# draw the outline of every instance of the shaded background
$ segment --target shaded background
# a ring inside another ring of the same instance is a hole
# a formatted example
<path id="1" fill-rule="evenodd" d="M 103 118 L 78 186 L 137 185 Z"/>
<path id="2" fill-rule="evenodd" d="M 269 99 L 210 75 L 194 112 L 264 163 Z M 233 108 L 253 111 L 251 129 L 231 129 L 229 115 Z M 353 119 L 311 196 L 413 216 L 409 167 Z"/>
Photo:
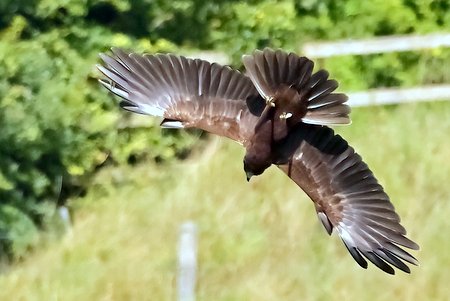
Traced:
<path id="1" fill-rule="evenodd" d="M 376 1 L 236 1 L 64 0 L 2 0 L 0 7 L 0 300 L 74 300 L 82 297 L 88 300 L 166 300 L 175 298 L 176 246 L 178 226 L 184 220 L 193 218 L 199 225 L 199 276 L 197 290 L 199 300 L 337 300 L 358 299 L 444 300 L 449 297 L 450 265 L 448 230 L 450 157 L 450 104 L 446 102 L 359 108 L 352 112 L 353 126 L 337 129 L 367 161 L 391 197 L 413 239 L 423 247 L 417 256 L 423 265 L 408 275 L 387 276 L 372 268 L 365 272 L 356 265 L 336 237 L 329 239 L 317 221 L 311 203 L 303 193 L 274 169 L 247 185 L 241 165 L 243 150 L 228 141 L 209 138 L 198 132 L 160 131 L 157 120 L 150 118 L 135 125 L 130 114 L 118 110 L 116 101 L 98 86 L 95 67 L 99 53 L 113 46 L 148 52 L 196 53 L 201 50 L 213 50 L 230 55 L 234 67 L 241 68 L 240 55 L 266 46 L 299 52 L 304 42 L 382 36 L 396 34 L 419 34 L 441 32 L 450 28 L 450 1 L 410 1 L 406 0 Z M 439 49 L 361 56 L 343 56 L 318 60 L 340 83 L 340 90 L 345 92 L 396 86 L 406 87 L 450 82 L 450 49 Z M 62 205 L 69 206 L 75 223 L 68 234 L 56 211 Z"/>

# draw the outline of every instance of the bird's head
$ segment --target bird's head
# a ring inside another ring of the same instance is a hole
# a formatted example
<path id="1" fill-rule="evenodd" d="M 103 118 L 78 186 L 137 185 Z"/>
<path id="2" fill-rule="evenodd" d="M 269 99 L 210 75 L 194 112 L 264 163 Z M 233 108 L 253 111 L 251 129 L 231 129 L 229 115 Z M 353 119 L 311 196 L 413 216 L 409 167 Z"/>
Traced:
<path id="1" fill-rule="evenodd" d="M 257 160 L 256 156 L 246 155 L 243 160 L 244 168 L 245 174 L 246 172 L 247 181 L 249 181 L 252 176 L 256 176 L 262 174 L 271 164 L 270 162 L 266 162 Z"/>

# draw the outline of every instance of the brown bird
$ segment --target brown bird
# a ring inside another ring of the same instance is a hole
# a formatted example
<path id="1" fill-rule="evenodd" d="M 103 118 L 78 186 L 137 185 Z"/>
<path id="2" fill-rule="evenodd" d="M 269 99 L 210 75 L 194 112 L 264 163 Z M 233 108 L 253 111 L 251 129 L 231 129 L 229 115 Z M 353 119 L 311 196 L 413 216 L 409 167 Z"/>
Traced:
<path id="1" fill-rule="evenodd" d="M 400 246 L 415 250 L 419 249 L 417 244 L 405 237 L 406 231 L 400 224 L 400 219 L 383 188 L 377 181 L 368 167 L 343 138 L 333 132 L 329 125 L 350 123 L 346 94 L 332 92 L 339 86 L 336 81 L 328 79 L 328 72 L 321 70 L 313 74 L 313 62 L 306 58 L 278 50 L 265 49 L 242 57 L 249 77 L 232 68 L 197 59 L 192 59 L 169 54 L 143 55 L 112 49 L 112 56 L 101 54 L 104 65 L 96 66 L 108 78 L 100 81 L 107 89 L 124 99 L 120 104 L 124 109 L 138 113 L 162 117 L 161 126 L 165 128 L 187 128 L 194 127 L 235 140 L 245 146 L 244 168 L 248 180 L 254 175 L 259 175 L 272 164 L 276 165 L 290 177 L 313 201 L 319 218 L 328 233 L 336 230 L 350 253 L 361 267 L 367 268 L 367 259 L 387 273 L 394 274 L 393 266 L 410 274 L 410 269 L 405 262 L 417 265 L 417 260 Z"/>

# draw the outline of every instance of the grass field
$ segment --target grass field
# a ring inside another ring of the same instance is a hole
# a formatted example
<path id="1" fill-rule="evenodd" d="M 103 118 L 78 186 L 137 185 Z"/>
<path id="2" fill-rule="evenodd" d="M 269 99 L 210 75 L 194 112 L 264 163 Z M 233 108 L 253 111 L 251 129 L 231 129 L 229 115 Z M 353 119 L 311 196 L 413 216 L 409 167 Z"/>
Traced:
<path id="1" fill-rule="evenodd" d="M 96 179 L 88 196 L 72 203 L 75 209 L 75 221 L 72 233 L 63 239 L 35 252 L 29 259 L 0 276 L 0 300 L 175 300 L 176 250 L 178 227 L 184 221 L 193 219 L 199 226 L 199 276 L 197 288 L 197 300 L 448 300 L 450 293 L 450 131 L 450 101 L 379 108 L 362 108 L 353 110 L 351 126 L 337 129 L 360 153 L 388 192 L 411 238 L 420 244 L 421 250 L 415 253 L 422 266 L 413 267 L 410 275 L 399 272 L 392 277 L 371 266 L 366 272 L 355 263 L 335 234 L 330 239 L 319 222 L 311 203 L 302 191 L 274 167 L 247 184 L 242 167 L 243 148 L 226 140 L 213 139 L 185 161 L 164 165 L 145 164 L 133 168 L 104 170 Z"/>

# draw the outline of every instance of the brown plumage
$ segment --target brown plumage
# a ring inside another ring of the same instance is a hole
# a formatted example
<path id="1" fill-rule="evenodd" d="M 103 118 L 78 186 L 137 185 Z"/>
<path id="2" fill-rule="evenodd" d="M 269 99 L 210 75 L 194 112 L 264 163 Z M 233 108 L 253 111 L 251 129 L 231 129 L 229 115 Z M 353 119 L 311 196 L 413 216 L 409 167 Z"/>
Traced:
<path id="1" fill-rule="evenodd" d="M 263 172 L 272 164 L 276 165 L 290 177 L 313 200 L 319 219 L 329 234 L 336 230 L 350 253 L 360 266 L 367 268 L 366 258 L 387 273 L 394 274 L 393 266 L 409 274 L 410 270 L 406 263 L 417 264 L 417 260 L 400 246 L 416 250 L 419 246 L 405 237 L 406 233 L 388 197 L 367 166 L 348 144 L 327 125 L 350 123 L 350 109 L 345 103 L 347 99 L 345 94 L 332 92 L 339 86 L 336 81 L 328 79 L 328 74 L 324 69 L 312 74 L 313 64 L 309 59 L 279 50 L 264 49 L 242 58 L 249 77 L 231 68 L 200 60 L 167 54 L 147 55 L 130 54 L 118 49 L 112 49 L 112 56 L 101 54 L 104 64 L 97 67 L 108 79 L 99 81 L 108 89 L 125 100 L 120 103 L 124 109 L 138 113 L 162 117 L 161 127 L 182 128 L 194 127 L 235 140 L 245 146 L 244 169 L 248 179 Z"/>

